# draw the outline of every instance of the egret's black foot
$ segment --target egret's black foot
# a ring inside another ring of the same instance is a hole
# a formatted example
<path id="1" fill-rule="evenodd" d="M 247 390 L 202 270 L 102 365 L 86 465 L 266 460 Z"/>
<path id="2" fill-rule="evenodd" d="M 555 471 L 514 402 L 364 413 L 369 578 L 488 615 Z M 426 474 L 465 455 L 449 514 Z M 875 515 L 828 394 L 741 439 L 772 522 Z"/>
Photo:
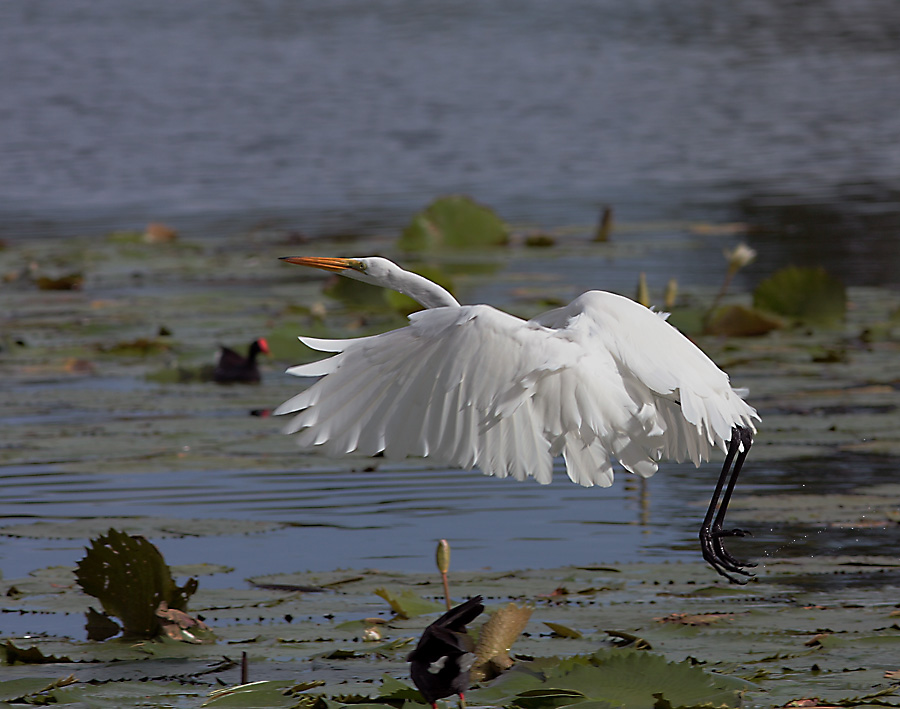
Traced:
<path id="1" fill-rule="evenodd" d="M 752 536 L 752 531 L 735 528 L 728 530 L 712 530 L 711 533 L 714 537 L 737 537 Z"/>
<path id="2" fill-rule="evenodd" d="M 719 556 L 726 559 L 736 567 L 754 567 L 758 564 L 749 561 L 739 560 L 727 551 L 721 541 L 723 537 L 737 537 L 752 536 L 752 531 L 735 528 L 730 530 L 719 530 L 713 529 L 711 532 L 717 552 Z"/>
<path id="3" fill-rule="evenodd" d="M 722 542 L 722 537 L 733 536 L 743 536 L 750 534 L 744 530 L 713 530 L 703 527 L 699 534 L 702 556 L 716 572 L 736 584 L 746 584 L 753 575 L 743 567 L 753 567 L 755 564 L 739 560 L 726 550 Z"/>

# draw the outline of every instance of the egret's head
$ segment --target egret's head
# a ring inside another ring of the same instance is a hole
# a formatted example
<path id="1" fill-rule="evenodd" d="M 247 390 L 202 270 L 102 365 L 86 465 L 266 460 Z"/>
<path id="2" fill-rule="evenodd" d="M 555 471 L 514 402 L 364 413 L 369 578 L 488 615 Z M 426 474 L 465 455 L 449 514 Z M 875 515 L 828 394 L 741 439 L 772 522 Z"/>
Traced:
<path id="1" fill-rule="evenodd" d="M 281 257 L 287 262 L 316 268 L 334 273 L 370 284 L 388 288 L 410 296 L 427 308 L 450 306 L 458 307 L 459 303 L 455 299 L 447 290 L 420 275 L 403 270 L 390 260 L 380 257 L 350 258 L 316 257 Z"/>
<path id="2" fill-rule="evenodd" d="M 383 284 L 391 271 L 397 269 L 396 265 L 386 259 L 378 257 L 354 258 L 314 257 L 282 257 L 281 260 L 291 263 L 316 268 L 348 277 L 368 283 Z"/>

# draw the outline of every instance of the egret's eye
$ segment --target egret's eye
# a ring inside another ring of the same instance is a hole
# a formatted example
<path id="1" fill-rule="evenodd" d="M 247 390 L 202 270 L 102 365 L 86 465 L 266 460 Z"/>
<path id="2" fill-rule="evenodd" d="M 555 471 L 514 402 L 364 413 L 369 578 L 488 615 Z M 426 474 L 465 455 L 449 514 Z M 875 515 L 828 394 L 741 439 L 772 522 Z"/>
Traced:
<path id="1" fill-rule="evenodd" d="M 349 265 L 352 269 L 365 273 L 367 268 L 365 262 L 358 260 L 351 259 L 347 261 Z"/>

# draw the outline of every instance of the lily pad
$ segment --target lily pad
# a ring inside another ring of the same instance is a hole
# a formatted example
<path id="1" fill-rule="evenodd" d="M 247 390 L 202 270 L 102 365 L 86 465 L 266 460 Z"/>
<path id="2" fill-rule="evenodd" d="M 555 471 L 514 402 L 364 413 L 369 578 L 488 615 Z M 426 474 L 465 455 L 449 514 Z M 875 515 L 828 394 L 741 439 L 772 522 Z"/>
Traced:
<path id="1" fill-rule="evenodd" d="M 781 318 L 754 308 L 750 308 L 743 305 L 730 305 L 719 308 L 712 313 L 705 323 L 705 330 L 707 334 L 737 337 L 747 337 L 764 335 L 774 330 L 785 327 L 785 321 Z"/>
<path id="2" fill-rule="evenodd" d="M 73 675 L 55 680 L 49 680 L 45 678 L 25 678 L 0 681 L 0 702 L 25 702 L 29 704 L 43 703 L 38 698 L 55 689 L 71 684 L 76 681 Z"/>
<path id="3" fill-rule="evenodd" d="M 677 707 L 740 707 L 742 692 L 754 687 L 751 683 L 706 672 L 687 661 L 678 663 L 669 662 L 663 656 L 641 651 L 598 651 L 590 656 L 578 656 L 566 659 L 548 667 L 545 661 L 532 667 L 530 663 L 520 664 L 510 674 L 511 678 L 525 672 L 531 686 L 512 695 L 498 697 L 496 690 L 470 691 L 470 699 L 476 702 L 509 704 L 526 709 L 541 709 L 562 706 L 577 706 L 583 709 L 605 705 L 614 707 L 633 708 L 654 706 Z M 517 685 L 503 677 L 498 686 L 508 689 Z"/>
<path id="4" fill-rule="evenodd" d="M 438 248 L 461 249 L 472 249 L 503 245 L 508 241 L 509 231 L 508 226 L 489 208 L 479 204 L 467 196 L 445 196 L 437 199 L 414 217 L 411 223 L 403 232 L 397 243 L 398 248 L 408 251 L 420 251 Z"/>
<path id="5" fill-rule="evenodd" d="M 209 697 L 201 706 L 206 707 L 241 707 L 245 708 L 258 707 L 266 708 L 271 707 L 291 707 L 296 706 L 296 700 L 287 692 L 294 683 L 289 681 L 258 681 L 246 684 L 220 689 L 210 693 Z"/>
<path id="6" fill-rule="evenodd" d="M 847 298 L 845 286 L 836 278 L 827 273 L 823 268 L 812 268 L 791 266 L 777 272 L 759 284 L 754 292 L 754 304 L 756 308 L 812 325 L 833 326 L 843 321 L 846 312 Z"/>
<path id="7" fill-rule="evenodd" d="M 41 539 L 82 539 L 96 536 L 113 527 L 130 534 L 137 534 L 159 538 L 167 538 L 246 534 L 268 532 L 283 527 L 281 524 L 262 521 L 214 519 L 186 519 L 155 517 L 100 517 L 66 521 L 48 521 L 25 524 L 8 525 L 0 528 L 0 535 Z"/>
<path id="8" fill-rule="evenodd" d="M 441 604 L 422 598 L 410 590 L 405 590 L 399 593 L 394 592 L 384 587 L 375 590 L 375 594 L 385 599 L 390 605 L 392 610 L 401 618 L 410 618 L 433 612 L 444 609 Z"/>
<path id="9" fill-rule="evenodd" d="M 579 631 L 571 628 L 562 624 L 544 621 L 544 624 L 556 635 L 563 638 L 572 638 L 577 639 L 583 637 L 583 634 Z"/>

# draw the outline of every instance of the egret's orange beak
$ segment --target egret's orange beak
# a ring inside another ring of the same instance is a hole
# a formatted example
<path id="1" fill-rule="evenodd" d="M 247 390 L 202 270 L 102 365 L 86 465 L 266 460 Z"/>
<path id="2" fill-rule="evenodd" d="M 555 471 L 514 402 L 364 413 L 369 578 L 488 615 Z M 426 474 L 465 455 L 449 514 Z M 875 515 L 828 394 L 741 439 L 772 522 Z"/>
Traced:
<path id="1" fill-rule="evenodd" d="M 279 259 L 289 263 L 312 267 L 332 272 L 338 272 L 353 268 L 353 260 L 345 258 L 321 257 L 282 257 Z"/>

